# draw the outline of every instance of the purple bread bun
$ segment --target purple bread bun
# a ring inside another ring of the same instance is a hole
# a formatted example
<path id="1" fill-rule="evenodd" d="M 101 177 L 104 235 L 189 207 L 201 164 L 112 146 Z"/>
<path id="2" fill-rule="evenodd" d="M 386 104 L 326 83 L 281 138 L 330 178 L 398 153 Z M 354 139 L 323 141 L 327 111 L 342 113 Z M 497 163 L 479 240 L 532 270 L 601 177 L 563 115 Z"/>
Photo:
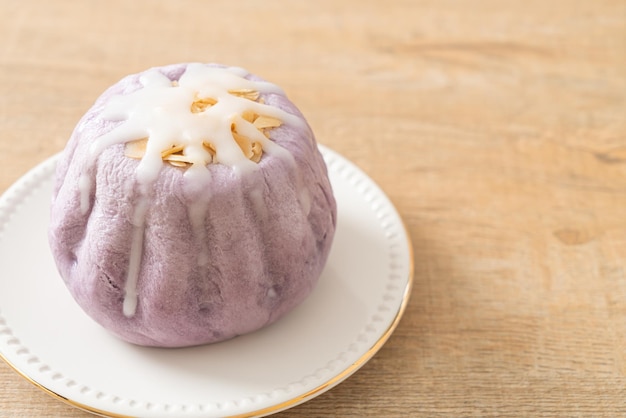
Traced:
<path id="1" fill-rule="evenodd" d="M 146 182 L 139 177 L 141 160 L 127 156 L 127 142 L 134 138 L 102 145 L 132 114 L 110 116 L 108 105 L 144 88 L 146 77 L 157 74 L 176 86 L 188 68 L 227 68 L 218 65 L 180 64 L 153 69 L 124 78 L 104 92 L 77 125 L 59 161 L 52 201 L 49 243 L 60 274 L 73 297 L 86 313 L 106 329 L 126 341 L 145 346 L 178 347 L 217 342 L 256 330 L 274 322 L 302 302 L 315 286 L 329 254 L 336 223 L 336 206 L 326 168 L 312 132 L 299 111 L 278 88 L 260 90 L 258 102 L 274 114 L 286 115 L 283 124 L 266 131 L 275 152 L 265 152 L 251 170 L 219 162 L 220 150 L 213 161 L 202 166 L 209 174 L 198 179 L 196 165 L 176 166 L 163 162 L 154 178 Z M 243 79 L 272 86 L 259 78 L 236 69 Z M 159 132 L 147 131 L 150 138 Z"/>

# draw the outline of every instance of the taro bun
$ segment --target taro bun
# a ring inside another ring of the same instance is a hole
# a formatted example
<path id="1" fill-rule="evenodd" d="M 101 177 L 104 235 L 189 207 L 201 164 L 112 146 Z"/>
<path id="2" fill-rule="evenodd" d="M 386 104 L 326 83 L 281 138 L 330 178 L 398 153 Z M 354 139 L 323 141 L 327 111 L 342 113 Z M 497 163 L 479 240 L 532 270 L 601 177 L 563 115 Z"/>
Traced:
<path id="1" fill-rule="evenodd" d="M 312 132 L 299 110 L 290 102 L 280 88 L 240 69 L 211 64 L 181 64 L 155 68 L 124 78 L 104 92 L 78 124 L 59 160 L 52 202 L 49 241 L 59 272 L 72 296 L 90 317 L 120 338 L 139 345 L 170 347 L 188 346 L 216 342 L 259 329 L 279 319 L 304 300 L 316 284 L 329 254 L 336 223 L 336 207 L 325 165 Z"/>

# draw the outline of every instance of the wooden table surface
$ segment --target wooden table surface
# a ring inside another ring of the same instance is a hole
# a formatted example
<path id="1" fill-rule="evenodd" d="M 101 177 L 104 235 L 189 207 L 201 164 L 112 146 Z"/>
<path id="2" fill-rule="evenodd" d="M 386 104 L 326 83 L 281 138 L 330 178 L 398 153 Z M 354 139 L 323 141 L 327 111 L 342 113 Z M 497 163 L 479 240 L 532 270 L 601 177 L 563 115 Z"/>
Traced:
<path id="1" fill-rule="evenodd" d="M 61 150 L 78 119 L 105 88 L 125 75 L 157 65 L 187 61 L 218 62 L 241 66 L 282 86 L 310 121 L 319 141 L 356 163 L 385 190 L 402 215 L 413 241 L 415 269 L 412 298 L 399 327 L 381 351 L 356 374 L 329 392 L 277 416 L 285 417 L 530 416 L 626 416 L 626 5 L 624 1 L 513 0 L 440 1 L 194 1 L 0 1 L 0 193 L 37 163 Z M 46 395 L 0 363 L 0 417 L 84 417 L 89 415 Z"/>

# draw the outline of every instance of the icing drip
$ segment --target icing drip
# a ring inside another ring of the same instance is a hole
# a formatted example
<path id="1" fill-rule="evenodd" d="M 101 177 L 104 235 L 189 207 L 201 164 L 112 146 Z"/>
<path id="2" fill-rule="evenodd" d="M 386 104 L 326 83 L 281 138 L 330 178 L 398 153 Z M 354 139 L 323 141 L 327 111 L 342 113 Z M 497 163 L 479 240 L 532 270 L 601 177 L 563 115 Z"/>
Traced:
<path id="1" fill-rule="evenodd" d="M 89 210 L 89 200 L 91 188 L 91 178 L 86 174 L 82 174 L 79 179 L 80 201 L 80 208 L 82 214 L 86 214 Z"/>
<path id="2" fill-rule="evenodd" d="M 137 293 L 136 289 L 140 270 L 143 251 L 143 241 L 145 229 L 145 217 L 149 204 L 147 196 L 141 196 L 140 203 L 135 207 L 133 215 L 133 225 L 131 246 L 128 271 L 125 286 L 125 294 L 123 304 L 123 312 L 126 317 L 131 317 L 135 314 L 137 305 Z"/>
<path id="3" fill-rule="evenodd" d="M 302 126 L 305 122 L 297 116 L 257 101 L 259 93 L 283 93 L 279 87 L 271 83 L 247 80 L 248 73 L 243 69 L 234 67 L 227 68 L 211 67 L 201 64 L 189 64 L 179 80 L 173 81 L 156 69 L 149 70 L 139 78 L 142 89 L 110 99 L 100 116 L 109 121 L 124 121 L 111 131 L 96 139 L 89 148 L 90 161 L 79 181 L 81 211 L 86 214 L 89 210 L 92 181 L 88 173 L 102 151 L 111 145 L 127 143 L 147 138 L 146 145 L 135 173 L 139 189 L 139 203 L 134 209 L 131 251 L 122 312 L 128 317 L 135 315 L 138 303 L 137 284 L 141 269 L 146 214 L 150 205 L 149 191 L 156 180 L 163 165 L 164 153 L 174 148 L 181 152 L 186 163 L 190 163 L 184 176 L 191 189 L 202 187 L 202 197 L 190 204 L 188 211 L 196 241 L 201 243 L 207 204 L 210 195 L 208 187 L 211 174 L 206 167 L 208 163 L 218 163 L 230 166 L 238 177 L 256 171 L 259 166 L 245 155 L 237 141 L 237 134 L 261 145 L 263 152 L 275 155 L 295 166 L 295 160 L 289 152 L 266 137 L 259 127 L 276 127 L 267 121 L 268 117 L 290 125 Z M 262 193 L 252 192 L 251 196 L 256 210 L 261 219 L 267 215 Z M 297 179 L 298 197 L 304 211 L 308 213 L 310 206 L 308 192 L 300 187 L 301 179 Z M 247 115 L 263 115 L 266 119 L 255 125 Z M 199 265 L 207 264 L 206 255 L 202 253 L 197 260 Z"/>
<path id="4" fill-rule="evenodd" d="M 197 261 L 198 266 L 203 267 L 207 265 L 209 261 L 208 257 L 207 244 L 203 238 L 206 231 L 205 221 L 207 206 L 211 196 L 210 189 L 210 172 L 203 167 L 197 166 L 192 166 L 186 171 L 184 175 L 186 182 L 187 190 L 199 197 L 194 200 L 190 199 L 191 201 L 188 208 L 188 215 L 191 223 L 194 239 L 200 249 Z"/>

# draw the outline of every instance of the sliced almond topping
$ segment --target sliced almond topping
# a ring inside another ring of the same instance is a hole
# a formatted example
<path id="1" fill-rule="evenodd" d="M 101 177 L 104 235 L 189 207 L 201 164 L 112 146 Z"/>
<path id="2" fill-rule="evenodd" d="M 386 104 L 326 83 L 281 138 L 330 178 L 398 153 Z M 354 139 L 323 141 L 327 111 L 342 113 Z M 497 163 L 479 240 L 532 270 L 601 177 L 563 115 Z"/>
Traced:
<path id="1" fill-rule="evenodd" d="M 161 152 L 161 155 L 163 159 L 165 159 L 170 155 L 182 152 L 184 150 L 184 146 L 182 145 L 173 145 L 172 147 L 168 149 Z"/>
<path id="2" fill-rule="evenodd" d="M 191 164 L 192 162 L 188 157 L 188 156 L 180 154 L 170 154 L 163 158 L 164 161 L 172 162 L 170 161 L 189 163 Z"/>
<path id="3" fill-rule="evenodd" d="M 216 104 L 217 102 L 218 101 L 212 98 L 208 97 L 206 98 L 197 98 L 192 103 L 190 109 L 192 113 L 199 113 L 204 112 L 207 108 Z"/>
<path id="4" fill-rule="evenodd" d="M 203 147 L 210 153 L 212 157 L 215 157 L 216 153 L 216 150 L 213 144 L 209 142 L 205 141 L 203 141 Z"/>
<path id="5" fill-rule="evenodd" d="M 250 100 L 255 101 L 260 98 L 259 97 L 260 95 L 258 91 L 251 89 L 230 89 L 232 90 L 228 90 L 228 93 L 236 96 L 245 98 Z"/>
<path id="6" fill-rule="evenodd" d="M 247 121 L 251 123 L 252 123 L 260 116 L 253 112 L 254 111 L 247 110 L 242 113 L 242 118 Z"/>
<path id="7" fill-rule="evenodd" d="M 254 122 L 254 126 L 259 130 L 267 128 L 272 128 L 280 126 L 283 123 L 278 119 L 268 116 L 260 115 Z"/>
<path id="8" fill-rule="evenodd" d="M 252 151 L 253 155 L 250 158 L 252 161 L 257 163 L 260 161 L 262 154 L 263 153 L 261 144 L 258 142 L 253 142 L 252 145 Z"/>
<path id="9" fill-rule="evenodd" d="M 125 156 L 136 159 L 141 159 L 144 155 L 146 151 L 147 147 L 148 138 L 143 138 L 138 140 L 127 142 L 125 146 Z"/>
<path id="10" fill-rule="evenodd" d="M 185 162 L 173 161 L 166 161 L 171 165 L 177 167 L 187 167 L 189 164 Z"/>
<path id="11" fill-rule="evenodd" d="M 246 158 L 251 159 L 251 157 L 255 154 L 253 154 L 251 141 L 246 137 L 236 132 L 233 132 L 233 137 L 239 146 Z"/>

